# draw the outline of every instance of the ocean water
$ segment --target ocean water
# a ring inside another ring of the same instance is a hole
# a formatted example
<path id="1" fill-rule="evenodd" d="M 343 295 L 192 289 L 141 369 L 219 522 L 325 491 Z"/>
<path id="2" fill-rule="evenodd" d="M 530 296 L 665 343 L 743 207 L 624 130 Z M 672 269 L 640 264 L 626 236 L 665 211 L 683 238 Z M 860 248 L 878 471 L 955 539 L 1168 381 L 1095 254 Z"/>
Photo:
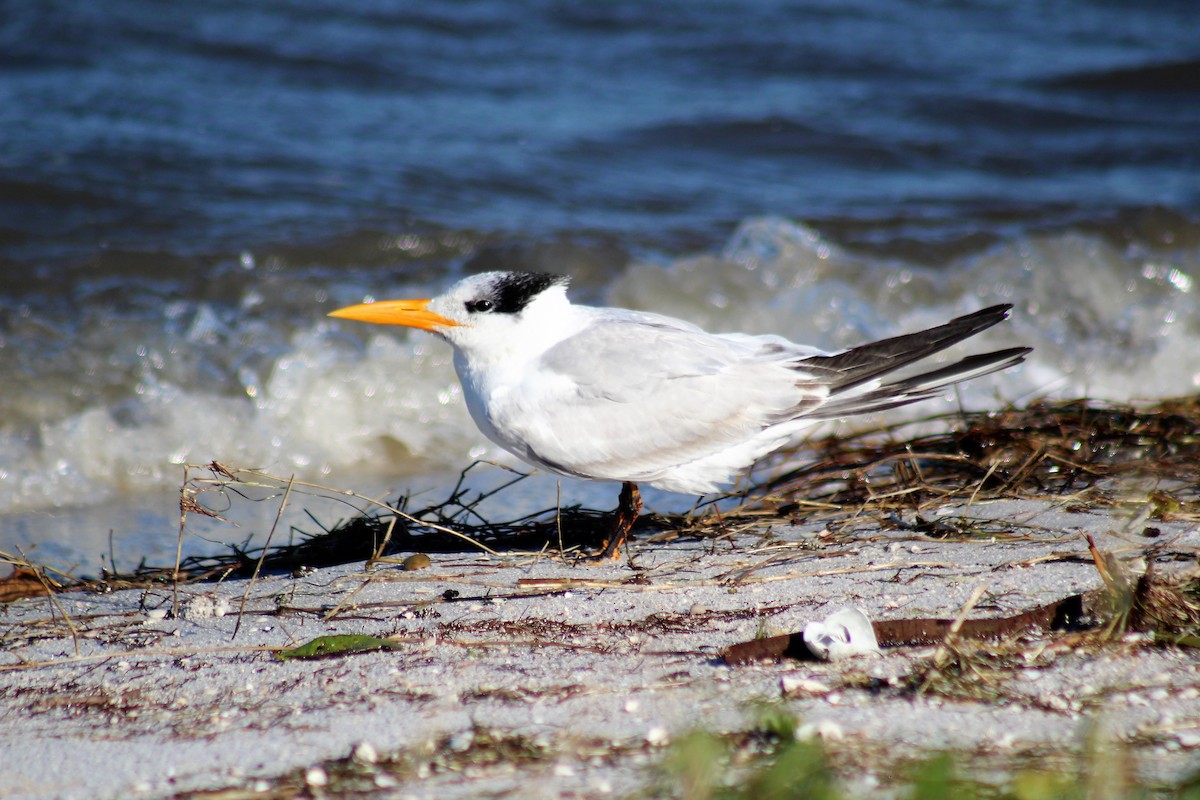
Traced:
<path id="1" fill-rule="evenodd" d="M 976 382 L 943 403 L 984 407 L 1048 396 L 1148 399 L 1196 392 L 1200 379 L 1200 60 L 1194 3 L 1038 2 L 562 2 L 338 3 L 322 0 L 256 3 L 8 2 L 0 34 L 0 549 L 93 573 L 111 548 L 126 562 L 173 556 L 182 465 L 212 460 L 372 492 L 413 487 L 437 494 L 473 459 L 499 457 L 468 421 L 446 347 L 427 336 L 331 321 L 324 312 L 366 298 L 429 296 L 467 272 L 510 267 L 570 273 L 577 300 L 665 311 L 716 329 L 776 333 L 830 349 L 922 327 L 995 301 L 1015 304 L 1013 318 L 978 346 L 1034 345 L 1025 367 Z M 261 531 L 260 517 L 240 529 L 189 535 L 186 550 L 201 553 Z M 606 504 L 614 489 L 563 482 L 563 498 Z M 533 507 L 553 505 L 558 489 L 548 478 L 530 488 Z"/>

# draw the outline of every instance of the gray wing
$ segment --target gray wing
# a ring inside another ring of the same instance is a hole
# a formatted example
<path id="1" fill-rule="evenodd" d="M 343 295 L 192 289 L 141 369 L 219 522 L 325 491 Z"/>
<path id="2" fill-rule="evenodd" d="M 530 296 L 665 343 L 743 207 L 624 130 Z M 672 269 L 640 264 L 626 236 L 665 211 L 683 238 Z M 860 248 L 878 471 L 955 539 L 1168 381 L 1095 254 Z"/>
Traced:
<path id="1" fill-rule="evenodd" d="M 792 369 L 797 354 L 789 351 L 777 337 L 717 336 L 645 314 L 618 319 L 602 319 L 549 349 L 539 362 L 538 386 L 528 386 L 520 394 L 536 405 L 536 414 L 522 408 L 509 416 L 508 424 L 520 425 L 529 456 L 560 471 L 592 477 L 628 480 L 646 479 L 672 467 L 700 459 L 752 439 L 765 429 L 823 403 L 827 387 Z"/>
<path id="2" fill-rule="evenodd" d="M 503 427 L 519 434 L 511 445 L 524 449 L 528 458 L 564 473 L 616 480 L 653 480 L 673 468 L 738 448 L 747 463 L 757 455 L 745 446 L 774 440 L 763 432 L 789 436 L 800 428 L 787 423 L 834 418 L 887 409 L 935 396 L 950 385 L 1013 366 L 1023 360 L 1030 348 L 1013 348 L 972 356 L 910 377 L 894 378 L 890 375 L 1006 319 L 1009 306 L 994 306 L 930 329 L 827 354 L 771 336 L 713 335 L 671 319 L 639 314 L 602 314 L 588 327 L 547 350 L 529 382 L 512 394 L 515 401 L 501 410 Z"/>

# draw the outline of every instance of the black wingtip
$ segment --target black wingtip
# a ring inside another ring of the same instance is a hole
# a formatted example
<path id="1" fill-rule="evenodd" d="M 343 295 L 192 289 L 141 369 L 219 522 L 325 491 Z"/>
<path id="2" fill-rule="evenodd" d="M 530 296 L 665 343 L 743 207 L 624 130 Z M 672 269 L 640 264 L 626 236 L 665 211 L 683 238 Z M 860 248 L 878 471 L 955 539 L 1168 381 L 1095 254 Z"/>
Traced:
<path id="1" fill-rule="evenodd" d="M 934 354 L 992 327 L 1007 319 L 1013 306 L 1007 303 L 994 305 L 955 318 L 944 324 L 911 334 L 906 334 L 863 345 L 829 356 L 815 356 L 797 362 L 797 368 L 838 374 L 830 379 L 831 395 L 844 392 Z"/>
<path id="2" fill-rule="evenodd" d="M 976 330 L 982 330 L 1009 318 L 1014 304 L 1004 303 L 994 305 L 963 315 L 952 320 L 946 325 L 950 326 L 972 322 L 976 322 L 980 325 Z"/>

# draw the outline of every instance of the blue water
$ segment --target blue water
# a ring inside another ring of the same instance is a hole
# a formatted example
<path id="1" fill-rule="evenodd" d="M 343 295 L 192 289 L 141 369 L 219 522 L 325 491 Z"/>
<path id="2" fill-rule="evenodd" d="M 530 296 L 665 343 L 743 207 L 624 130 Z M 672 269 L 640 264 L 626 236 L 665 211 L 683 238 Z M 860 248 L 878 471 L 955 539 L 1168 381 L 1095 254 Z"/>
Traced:
<path id="1" fill-rule="evenodd" d="M 577 298 L 652 308 L 728 329 L 768 329 L 828 347 L 897 332 L 997 299 L 1018 303 L 1008 338 L 1039 348 L 1028 368 L 991 392 L 1006 402 L 1056 392 L 1155 397 L 1200 388 L 1196 279 L 1200 277 L 1200 17 L 1194 2 L 1028 2 L 557 2 L 197 2 L 9 0 L 0 19 L 0 547 L 53 542 L 67 550 L 80 528 L 125 530 L 140 546 L 174 527 L 159 495 L 176 487 L 181 463 L 217 459 L 321 475 L 458 470 L 476 454 L 492 455 L 466 421 L 444 351 L 431 343 L 327 324 L 322 312 L 369 295 L 433 292 L 460 273 L 488 268 L 546 269 L 574 274 Z"/>
<path id="2" fill-rule="evenodd" d="M 1192 214 L 1200 203 L 1200 51 L 1195 34 L 1200 15 L 1193 2 L 1156 2 L 1134 10 L 1126 3 L 955 2 L 557 2 L 353 3 L 313 0 L 261 3 L 38 0 L 8 3 L 0 29 L 0 106 L 3 255 L 27 267 L 85 259 L 112 248 L 208 255 L 249 247 L 328 242 L 362 230 L 450 229 L 517 238 L 600 237 L 629 247 L 668 250 L 717 244 L 742 219 L 771 213 L 853 228 L 858 235 L 941 239 L 1077 220 L 1155 205 Z"/>

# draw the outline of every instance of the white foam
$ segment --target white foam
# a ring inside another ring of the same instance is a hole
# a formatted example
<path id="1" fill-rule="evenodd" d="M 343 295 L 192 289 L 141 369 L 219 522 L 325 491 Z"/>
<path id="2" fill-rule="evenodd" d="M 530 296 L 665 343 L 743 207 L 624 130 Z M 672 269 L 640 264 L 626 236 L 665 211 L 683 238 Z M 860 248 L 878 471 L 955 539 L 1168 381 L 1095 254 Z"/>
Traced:
<path id="1" fill-rule="evenodd" d="M 99 503 L 122 491 L 143 491 L 179 483 L 182 464 L 215 461 L 312 478 L 368 464 L 403 475 L 422 462 L 468 464 L 482 439 L 468 418 L 451 365 L 449 348 L 441 343 L 388 333 L 373 333 L 363 348 L 347 348 L 323 320 L 293 336 L 292 349 L 279 357 L 262 385 L 249 385 L 243 397 L 219 395 L 162 381 L 142 382 L 135 397 L 117 406 L 98 407 L 42 424 L 36 437 L 9 434 L 0 437 L 0 512 Z"/>
<path id="2" fill-rule="evenodd" d="M 685 317 L 713 330 L 775 333 L 829 350 L 929 326 L 994 302 L 1012 302 L 1013 318 L 960 347 L 964 353 L 1028 344 L 1036 349 L 1024 366 L 966 384 L 946 401 L 981 409 L 1041 397 L 1089 396 L 1117 401 L 1188 394 L 1200 386 L 1200 311 L 1196 299 L 1197 253 L 1185 250 L 1156 253 L 1117 249 L 1098 236 L 1071 232 L 1012 241 L 937 270 L 853 254 L 798 223 L 763 218 L 743 224 L 723 253 L 633 265 L 609 285 L 607 302 Z M 485 441 L 468 418 L 446 345 L 423 333 L 331 322 L 314 311 L 307 322 L 284 334 L 257 316 L 243 320 L 197 303 L 190 311 L 174 308 L 164 324 L 178 328 L 177 339 L 148 348 L 138 344 L 140 380 L 122 397 L 113 384 L 81 410 L 0 434 L 0 512 L 95 504 L 125 492 L 177 487 L 183 462 L 219 461 L 312 478 L 368 469 L 400 476 L 425 468 L 460 469 L 479 456 L 504 457 Z M 113 353 L 133 349 L 110 329 L 104 334 Z M 942 411 L 935 400 L 913 413 Z M 103 365 L 103 352 L 85 356 Z"/>
<path id="3" fill-rule="evenodd" d="M 1025 366 L 963 385 L 963 395 L 976 403 L 1021 402 L 1034 398 L 1087 396 L 1116 401 L 1162 397 L 1194 392 L 1200 385 L 1200 312 L 1193 276 L 1200 272 L 1195 254 L 1176 253 L 1170 263 L 1136 251 L 1121 252 L 1097 236 L 1071 232 L 1019 240 L 937 270 L 850 255 L 803 226 L 769 218 L 744 224 L 723 256 L 704 256 L 663 264 L 637 264 L 615 283 L 610 294 L 614 304 L 653 309 L 695 320 L 710 329 L 776 333 L 830 350 L 927 327 L 995 302 L 1013 303 L 1012 318 L 960 347 L 959 352 L 1027 345 L 1036 348 Z"/>

